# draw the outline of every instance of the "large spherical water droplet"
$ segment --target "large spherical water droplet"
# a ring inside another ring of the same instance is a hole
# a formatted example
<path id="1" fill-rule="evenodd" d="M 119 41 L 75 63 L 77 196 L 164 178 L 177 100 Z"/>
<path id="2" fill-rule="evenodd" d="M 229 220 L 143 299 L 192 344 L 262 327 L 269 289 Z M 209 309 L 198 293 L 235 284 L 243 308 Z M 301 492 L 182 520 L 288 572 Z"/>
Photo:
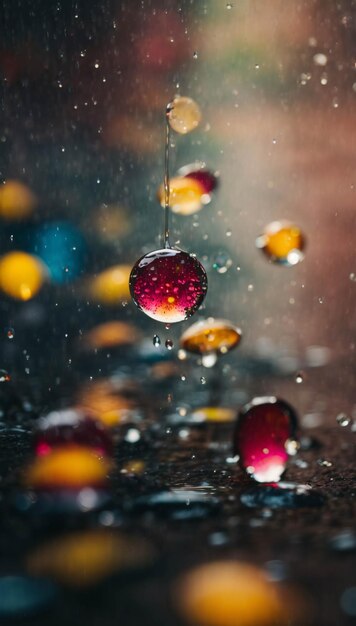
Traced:
<path id="1" fill-rule="evenodd" d="M 154 251 L 147 254 L 137 261 L 131 272 L 130 281 L 131 296 L 138 307 L 148 316 L 163 323 L 173 323 L 182 321 L 194 314 L 204 300 L 207 290 L 207 276 L 204 268 L 196 258 L 185 252 L 176 249 L 168 248 Z"/>
<path id="2" fill-rule="evenodd" d="M 298 226 L 288 221 L 275 221 L 266 226 L 262 235 L 257 238 L 256 242 L 256 246 L 261 249 L 271 262 L 287 266 L 292 266 L 297 264 L 304 259 L 305 237 Z"/>
<path id="3" fill-rule="evenodd" d="M 291 451 L 295 453 L 296 447 L 291 447 L 291 442 L 295 441 L 297 425 L 297 415 L 291 406 L 285 402 L 274 397 L 256 398 L 249 404 L 242 408 L 239 414 L 234 435 L 234 452 L 239 455 L 242 468 L 253 478 L 259 482 L 278 482 L 284 472 L 289 455 Z"/>
<path id="4" fill-rule="evenodd" d="M 187 134 L 196 128 L 199 124 L 201 120 L 201 112 L 197 103 L 189 97 L 184 97 L 178 96 L 172 101 L 168 116 L 169 124 L 173 130 L 180 134 Z"/>

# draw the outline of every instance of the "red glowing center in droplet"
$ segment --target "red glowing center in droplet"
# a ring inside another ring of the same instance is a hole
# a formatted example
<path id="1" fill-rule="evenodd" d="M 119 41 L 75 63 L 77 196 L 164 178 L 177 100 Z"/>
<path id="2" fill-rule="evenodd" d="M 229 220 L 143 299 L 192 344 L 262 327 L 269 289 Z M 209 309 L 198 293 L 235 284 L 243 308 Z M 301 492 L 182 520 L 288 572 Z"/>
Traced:
<path id="1" fill-rule="evenodd" d="M 130 289 L 132 297 L 138 307 L 150 317 L 158 321 L 166 323 L 172 323 L 182 321 L 194 314 L 201 304 L 207 291 L 207 277 L 204 268 L 196 258 L 183 251 L 169 248 L 151 252 L 140 259 L 133 267 L 130 278 Z"/>
<path id="2" fill-rule="evenodd" d="M 259 482 L 278 482 L 284 472 L 288 458 L 287 442 L 295 437 L 296 417 L 294 412 L 288 404 L 281 401 L 268 401 L 250 405 L 241 411 L 238 420 L 235 433 L 235 452 L 240 458 L 240 464 L 246 472 Z"/>

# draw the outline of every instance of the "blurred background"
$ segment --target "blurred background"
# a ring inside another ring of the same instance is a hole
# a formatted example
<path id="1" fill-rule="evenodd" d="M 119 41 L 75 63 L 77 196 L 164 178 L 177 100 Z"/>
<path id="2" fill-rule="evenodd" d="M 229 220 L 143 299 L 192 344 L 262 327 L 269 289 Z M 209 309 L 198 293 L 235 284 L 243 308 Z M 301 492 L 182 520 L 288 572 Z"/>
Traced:
<path id="1" fill-rule="evenodd" d="M 221 488 L 226 497 L 223 521 L 180 527 L 159 521 L 156 532 L 151 518 L 131 520 L 127 527 L 157 545 L 164 534 L 163 548 L 149 575 L 137 578 L 110 578 L 118 563 L 110 562 L 90 610 L 85 608 L 88 597 L 66 590 L 47 620 L 97 624 L 196 621 L 203 626 L 232 626 L 227 621 L 208 623 L 202 617 L 182 616 L 160 595 L 165 583 L 188 565 L 180 552 L 189 544 L 192 563 L 211 559 L 217 546 L 261 567 L 269 562 L 270 580 L 290 578 L 304 590 L 293 619 L 305 623 L 348 624 L 356 614 L 355 579 L 350 580 L 355 537 L 335 575 L 334 557 L 326 548 L 337 530 L 348 533 L 354 514 L 354 473 L 356 304 L 355 193 L 356 3 L 352 0 L 269 0 L 226 0 L 35 1 L 4 0 L 1 10 L 0 71 L 1 110 L 0 133 L 0 325 L 1 471 L 3 518 L 0 534 L 2 581 L 22 572 L 24 556 L 54 531 L 125 525 L 120 503 L 159 485 Z M 298 411 L 302 427 L 329 447 L 290 472 L 291 477 L 331 491 L 329 507 L 321 516 L 313 510 L 302 519 L 287 511 L 278 512 L 267 531 L 269 506 L 251 519 L 229 504 L 224 482 L 237 477 L 223 474 L 216 456 L 217 476 L 212 475 L 211 442 L 220 441 L 225 463 L 232 431 L 200 433 L 192 444 L 191 433 L 175 438 L 167 424 L 167 415 L 181 416 L 209 404 L 236 410 L 256 394 L 284 396 Z M 205 302 L 194 318 L 168 328 L 144 316 L 133 304 L 127 287 L 131 267 L 141 255 L 160 247 L 164 216 L 156 195 L 164 173 L 165 106 L 177 94 L 193 98 L 200 106 L 203 120 L 192 134 L 171 136 L 171 174 L 197 160 L 219 176 L 219 186 L 208 205 L 194 215 L 171 214 L 171 242 L 196 254 L 208 271 L 209 289 Z M 114 429 L 117 452 L 112 505 L 84 521 L 77 511 L 48 521 L 44 511 L 22 518 L 31 507 L 24 489 L 23 467 L 32 462 L 32 433 L 40 416 L 73 406 L 93 412 Z M 179 337 L 193 322 L 210 316 L 226 319 L 243 329 L 242 347 L 220 359 L 216 366 L 209 369 L 179 353 Z M 306 242 L 304 261 L 291 268 L 272 264 L 255 246 L 256 239 L 273 220 L 288 220 L 300 226 Z M 266 621 L 252 613 L 242 625 L 285 623 L 285 613 L 266 608 Z M 53 557 L 35 557 L 32 573 L 53 576 L 46 564 Z M 144 462 L 146 474 L 138 479 L 139 467 L 125 469 L 126 461 Z M 10 615 L 0 608 L 0 617 L 27 621 L 33 614 Z M 104 550 L 115 553 L 118 537 L 110 535 Z M 146 565 L 152 547 L 136 548 Z M 44 605 L 48 611 L 55 593 L 47 587 Z M 314 556 L 297 553 L 311 541 Z M 101 555 L 101 535 L 83 545 L 97 545 Z M 339 415 L 346 414 L 347 429 L 341 429 Z M 199 532 L 205 540 L 196 548 Z M 165 446 L 168 458 L 158 455 Z"/>

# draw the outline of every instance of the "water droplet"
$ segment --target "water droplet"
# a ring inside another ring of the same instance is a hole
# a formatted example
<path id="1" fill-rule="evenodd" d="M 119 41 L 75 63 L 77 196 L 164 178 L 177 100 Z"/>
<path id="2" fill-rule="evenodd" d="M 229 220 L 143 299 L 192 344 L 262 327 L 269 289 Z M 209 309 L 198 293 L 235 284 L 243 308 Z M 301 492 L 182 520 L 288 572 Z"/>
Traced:
<path id="1" fill-rule="evenodd" d="M 336 420 L 338 424 L 342 427 L 346 427 L 350 425 L 351 421 L 351 417 L 345 413 L 341 413 L 337 415 Z"/>
<path id="2" fill-rule="evenodd" d="M 339 107 L 339 102 L 337 97 L 334 97 L 332 101 L 332 105 L 335 109 Z"/>
<path id="3" fill-rule="evenodd" d="M 285 443 L 285 448 L 289 456 L 295 456 L 297 453 L 300 447 L 300 445 L 298 441 L 292 438 L 287 440 Z"/>
<path id="4" fill-rule="evenodd" d="M 6 335 L 8 339 L 12 340 L 14 337 L 14 329 L 12 328 L 8 328 L 6 332 Z"/>
<path id="5" fill-rule="evenodd" d="M 231 3 L 227 3 L 226 6 L 227 9 L 230 10 L 233 8 L 233 4 Z"/>
<path id="6" fill-rule="evenodd" d="M 0 383 L 10 382 L 11 378 L 7 371 L 2 369 L 0 369 Z"/>
<path id="7" fill-rule="evenodd" d="M 137 261 L 131 272 L 129 283 L 131 295 L 136 305 L 149 317 L 167 324 L 182 321 L 193 315 L 202 303 L 205 297 L 207 289 L 207 277 L 204 268 L 196 258 L 185 252 L 171 248 L 167 248 L 150 252 Z"/>
<path id="8" fill-rule="evenodd" d="M 136 443 L 140 440 L 141 436 L 141 434 L 139 430 L 135 428 L 129 428 L 126 433 L 125 437 L 125 441 L 129 442 L 130 443 Z"/>
<path id="9" fill-rule="evenodd" d="M 315 64 L 316 65 L 321 66 L 325 66 L 327 63 L 328 59 L 326 55 L 322 53 L 318 53 L 314 55 L 313 60 Z"/>
<path id="10" fill-rule="evenodd" d="M 354 272 L 350 273 L 349 278 L 352 282 L 356 282 L 356 273 L 352 273 Z"/>
<path id="11" fill-rule="evenodd" d="M 158 335 L 154 335 L 153 339 L 153 343 L 154 347 L 158 347 L 157 348 L 161 345 L 161 340 L 159 336 Z"/>
<path id="12" fill-rule="evenodd" d="M 263 232 L 256 240 L 256 245 L 267 257 L 271 262 L 289 267 L 297 264 L 304 259 L 304 255 L 305 239 L 299 227 L 289 221 L 284 220 L 272 222 L 266 226 Z"/>
<path id="13" fill-rule="evenodd" d="M 322 467 L 331 467 L 333 463 L 325 459 L 321 458 L 317 460 L 317 464 Z"/>
<path id="14" fill-rule="evenodd" d="M 201 384 L 204 385 L 206 384 L 206 378 L 203 376 L 201 376 L 200 379 Z"/>
<path id="15" fill-rule="evenodd" d="M 296 451 L 296 445 L 295 433 L 297 426 L 297 415 L 291 406 L 285 402 L 274 397 L 256 398 L 249 404 L 242 408 L 239 414 L 234 433 L 234 453 L 240 455 L 240 466 L 253 478 L 259 482 L 278 482 L 285 470 L 289 454 Z M 292 441 L 294 447 L 288 445 Z"/>
<path id="16" fill-rule="evenodd" d="M 300 371 L 299 373 L 298 371 L 295 377 L 295 381 L 298 385 L 299 384 L 303 383 L 304 379 L 304 373 Z"/>
<path id="17" fill-rule="evenodd" d="M 198 57 L 198 52 L 196 51 L 194 51 L 193 56 L 194 59 L 197 59 Z"/>
<path id="18" fill-rule="evenodd" d="M 231 237 L 232 233 L 232 232 L 229 228 L 226 232 L 226 237 Z"/>
<path id="19" fill-rule="evenodd" d="M 220 274 L 224 274 L 229 270 L 233 263 L 232 260 L 229 255 L 225 252 L 221 251 L 222 252 L 218 252 L 216 256 L 214 257 L 213 266 L 212 266 L 215 271 Z"/>
<path id="20" fill-rule="evenodd" d="M 212 353 L 203 354 L 201 359 L 203 367 L 210 368 L 214 366 L 216 364 L 218 357 L 216 353 L 212 352 Z"/>
<path id="21" fill-rule="evenodd" d="M 201 120 L 201 112 L 199 107 L 195 101 L 188 97 L 177 96 L 174 99 L 168 113 L 169 124 L 173 130 L 181 134 L 187 134 L 196 128 L 199 124 Z"/>
<path id="22" fill-rule="evenodd" d="M 218 355 L 224 355 L 232 349 L 239 345 L 241 339 L 242 333 L 240 329 L 229 322 L 225 320 L 213 318 L 209 318 L 195 323 L 186 330 L 181 337 L 180 344 L 183 349 L 192 353 L 201 354 L 210 354 L 214 353 Z"/>
<path id="23" fill-rule="evenodd" d="M 167 349 L 168 350 L 172 350 L 174 346 L 174 342 L 170 339 L 167 339 L 165 342 L 165 346 Z"/>

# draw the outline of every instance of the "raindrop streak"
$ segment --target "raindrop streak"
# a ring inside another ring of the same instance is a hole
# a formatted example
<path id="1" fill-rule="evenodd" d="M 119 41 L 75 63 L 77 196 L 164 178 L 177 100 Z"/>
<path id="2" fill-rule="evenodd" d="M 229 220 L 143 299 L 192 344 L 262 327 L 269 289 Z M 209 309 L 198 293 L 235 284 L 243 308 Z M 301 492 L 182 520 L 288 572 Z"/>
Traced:
<path id="1" fill-rule="evenodd" d="M 169 240 L 169 214 L 170 192 L 169 166 L 170 132 L 171 127 L 178 132 L 184 135 L 194 129 L 200 121 L 200 114 L 199 107 L 190 98 L 175 98 L 166 108 L 165 162 L 164 181 L 164 217 L 163 248 L 149 253 L 140 258 L 132 269 L 129 281 L 130 293 L 136 305 L 148 316 L 158 321 L 172 323 L 183 321 L 195 313 L 204 300 L 207 289 L 207 276 L 204 268 L 196 258 L 188 253 L 172 247 Z"/>

